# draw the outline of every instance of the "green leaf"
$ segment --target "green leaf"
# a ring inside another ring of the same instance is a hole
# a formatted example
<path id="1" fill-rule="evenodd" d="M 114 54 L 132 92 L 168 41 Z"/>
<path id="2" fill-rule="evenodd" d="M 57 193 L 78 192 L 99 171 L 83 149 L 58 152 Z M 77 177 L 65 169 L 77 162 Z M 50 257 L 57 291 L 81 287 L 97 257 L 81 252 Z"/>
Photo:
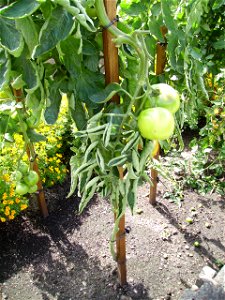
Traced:
<path id="1" fill-rule="evenodd" d="M 36 58 L 41 55 L 47 52 L 56 46 L 59 42 L 63 40 L 68 36 L 71 31 L 73 27 L 74 22 L 73 20 L 73 16 L 66 11 L 65 9 L 60 6 L 55 8 L 50 16 L 46 21 L 41 29 L 39 37 L 39 44 L 34 50 L 33 55 L 32 53 L 33 58 Z"/>
<path id="2" fill-rule="evenodd" d="M 91 101 L 93 101 L 95 103 L 104 103 L 108 101 L 117 93 L 122 90 L 121 86 L 117 83 L 112 83 L 108 85 L 107 86 L 104 90 L 103 90 L 97 93 L 90 96 Z"/>
<path id="3" fill-rule="evenodd" d="M 15 78 L 11 84 L 11 85 L 13 88 L 14 89 L 18 90 L 24 87 L 25 83 L 22 78 L 22 74 L 19 75 L 19 76 Z"/>
<path id="4" fill-rule="evenodd" d="M 173 32 L 176 31 L 177 27 L 176 28 L 176 23 L 175 23 L 173 15 L 170 8 L 169 2 L 166 0 L 161 0 L 161 5 L 163 17 L 166 25 L 169 30 Z"/>
<path id="5" fill-rule="evenodd" d="M 97 184 L 100 179 L 100 178 L 98 175 L 91 180 L 89 181 L 85 187 L 85 188 L 81 201 L 79 205 L 79 212 L 82 213 L 82 212 L 87 205 L 88 203 L 94 195 L 96 191 L 97 187 Z"/>
<path id="6" fill-rule="evenodd" d="M 6 133 L 4 136 L 4 139 L 8 142 L 14 143 L 13 142 L 15 141 L 13 137 L 10 133 Z"/>
<path id="7" fill-rule="evenodd" d="M 75 123 L 78 130 L 83 130 L 86 128 L 87 124 L 87 120 L 86 111 L 84 106 L 82 102 L 77 99 L 76 100 L 73 93 L 69 99 L 69 104 L 70 114 Z"/>
<path id="8" fill-rule="evenodd" d="M 122 166 L 127 160 L 127 155 L 123 155 L 119 156 L 110 160 L 108 163 L 109 168 L 110 167 L 117 166 Z"/>
<path id="9" fill-rule="evenodd" d="M 26 96 L 26 104 L 27 108 L 31 109 L 35 111 L 35 110 L 39 109 L 39 107 L 41 100 L 41 93 L 40 89 L 36 89 L 38 90 L 34 90 L 36 91 L 30 94 L 29 92 Z"/>
<path id="10" fill-rule="evenodd" d="M 69 36 L 68 38 L 63 41 L 60 42 L 60 47 L 61 51 L 62 59 L 66 68 L 74 78 L 78 78 L 81 72 L 82 55 L 78 53 L 80 45 L 80 41 L 72 36 Z"/>
<path id="11" fill-rule="evenodd" d="M 31 142 L 36 142 L 45 141 L 46 139 L 46 137 L 38 133 L 34 130 L 32 129 L 28 129 L 27 132 L 27 134 Z"/>
<path id="12" fill-rule="evenodd" d="M 27 45 L 30 53 L 30 58 L 35 47 L 38 43 L 38 34 L 37 29 L 33 20 L 31 17 L 26 17 L 28 18 L 17 19 L 16 22 L 16 28 L 20 30 Z"/>
<path id="13" fill-rule="evenodd" d="M 169 55 L 168 55 L 170 62 L 171 67 L 175 70 L 177 70 L 177 62 L 176 49 L 178 44 L 178 40 L 179 40 L 177 35 L 175 34 L 170 34 L 167 36 L 168 42 L 167 50 Z"/>
<path id="14" fill-rule="evenodd" d="M 217 40 L 217 41 L 213 43 L 213 47 L 216 49 L 225 49 L 225 36 L 224 36 L 219 40 Z"/>
<path id="15" fill-rule="evenodd" d="M 94 56 L 89 56 L 85 57 L 84 61 L 83 62 L 84 66 L 88 68 L 89 70 L 93 72 L 97 72 L 99 67 L 99 55 L 97 54 L 92 55 Z"/>
<path id="16" fill-rule="evenodd" d="M 155 20 L 152 18 L 151 20 L 150 18 L 148 25 L 151 35 L 154 35 L 160 42 L 164 42 L 164 39 L 161 32 L 160 28 L 163 24 L 163 22 L 159 20 Z"/>
<path id="17" fill-rule="evenodd" d="M 50 84 L 48 99 L 48 104 L 44 114 L 45 121 L 49 124 L 54 124 L 56 121 L 57 120 L 60 108 L 61 102 L 62 97 L 60 91 L 60 81 L 56 81 Z"/>
<path id="18" fill-rule="evenodd" d="M 1 27 L 0 34 L 0 45 L 2 45 L 8 52 L 16 57 L 18 57 L 21 53 L 23 49 L 24 45 L 23 38 L 20 32 L 16 29 L 16 25 L 14 20 L 5 19 L 0 17 L 0 29 Z"/>
<path id="19" fill-rule="evenodd" d="M 27 57 L 28 49 L 24 49 L 24 50 L 20 57 L 16 58 L 15 59 L 13 63 L 13 68 L 17 70 L 18 72 L 22 74 L 24 82 L 26 83 L 26 88 L 28 92 L 29 92 L 33 91 L 39 87 L 39 76 L 36 64 L 29 59 L 27 59 Z"/>
<path id="20" fill-rule="evenodd" d="M 9 73 L 11 69 L 11 61 L 7 54 L 7 52 L 2 48 L 0 48 L 0 90 L 6 85 L 8 84 L 9 78 Z"/>
<path id="21" fill-rule="evenodd" d="M 137 197 L 138 181 L 138 179 L 133 179 L 135 180 L 130 180 L 130 186 L 128 190 L 127 197 L 127 201 L 132 213 L 133 213 L 133 212 L 135 205 Z"/>
<path id="22" fill-rule="evenodd" d="M 216 0 L 213 4 L 213 5 L 212 9 L 215 10 L 219 8 L 224 5 L 225 5 L 225 0 Z"/>
<path id="23" fill-rule="evenodd" d="M 197 25 L 200 24 L 201 19 L 205 11 L 206 13 L 208 9 L 208 4 L 209 0 L 195 0 L 197 1 L 193 1 L 193 5 L 191 6 L 191 10 L 189 14 L 188 15 L 187 23 L 186 28 L 186 33 L 187 33 L 193 28 Z"/>
<path id="24" fill-rule="evenodd" d="M 32 0 L 18 0 L 10 5 L 1 9 L 0 11 L 0 15 L 1 15 L 6 18 L 9 18 L 13 19 L 18 18 L 23 18 L 33 13 L 39 8 L 40 4 L 38 1 Z"/>
<path id="25" fill-rule="evenodd" d="M 203 52 L 202 54 L 202 49 L 196 48 L 198 47 L 192 47 L 194 48 L 190 48 L 189 52 L 191 56 L 195 59 L 199 61 L 201 61 L 202 56 Z"/>
<path id="26" fill-rule="evenodd" d="M 82 71 L 77 81 L 76 82 L 76 86 L 77 98 L 82 101 L 86 103 L 89 107 L 94 108 L 92 109 L 98 108 L 100 103 L 95 103 L 91 101 L 91 96 L 97 92 L 95 91 L 100 91 L 104 89 L 104 83 L 105 85 L 103 73 L 102 74 L 98 72 L 91 72 L 90 70 L 82 68 Z"/>
<path id="27" fill-rule="evenodd" d="M 132 2 L 134 3 L 126 3 L 125 1 L 119 5 L 121 6 L 121 7 L 123 11 L 127 14 L 131 16 L 137 16 L 142 13 L 146 13 L 147 5 L 147 4 L 140 1 L 138 3 Z"/>

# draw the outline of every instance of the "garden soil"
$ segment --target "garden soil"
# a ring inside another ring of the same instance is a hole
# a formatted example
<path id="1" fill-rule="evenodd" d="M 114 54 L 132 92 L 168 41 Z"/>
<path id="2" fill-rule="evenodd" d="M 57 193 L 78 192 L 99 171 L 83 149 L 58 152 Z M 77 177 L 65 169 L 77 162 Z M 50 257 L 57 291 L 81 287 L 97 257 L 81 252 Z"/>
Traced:
<path id="1" fill-rule="evenodd" d="M 160 178 L 157 195 L 157 204 L 154 208 L 148 201 L 149 185 L 145 184 L 139 187 L 137 205 L 132 216 L 128 209 L 126 215 L 127 271 L 127 285 L 120 287 L 118 283 L 116 265 L 110 254 L 109 247 L 109 240 L 113 227 L 113 213 L 108 201 L 97 196 L 93 199 L 83 214 L 78 214 L 79 197 L 74 196 L 66 199 L 69 189 L 69 180 L 62 185 L 46 190 L 46 197 L 51 214 L 44 220 L 39 214 L 29 210 L 12 222 L 0 224 L 0 300 L 76 300 L 117 300 L 145 299 L 160 300 L 178 300 L 185 289 L 191 287 L 195 282 L 203 266 L 207 265 L 217 270 L 224 261 L 225 243 L 225 237 L 224 198 L 216 194 L 201 196 L 193 191 L 186 190 L 180 206 L 169 199 L 163 199 L 164 193 L 170 189 L 170 182 Z M 194 219 L 192 224 L 185 222 L 188 217 Z M 200 242 L 200 247 L 193 246 L 196 241 Z"/>

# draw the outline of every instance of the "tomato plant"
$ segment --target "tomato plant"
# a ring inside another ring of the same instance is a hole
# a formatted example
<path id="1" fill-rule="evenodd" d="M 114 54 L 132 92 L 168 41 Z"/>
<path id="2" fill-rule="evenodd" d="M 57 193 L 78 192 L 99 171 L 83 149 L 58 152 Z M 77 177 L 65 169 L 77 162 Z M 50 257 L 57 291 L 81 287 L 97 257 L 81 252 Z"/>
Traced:
<path id="1" fill-rule="evenodd" d="M 80 210 L 82 212 L 96 191 L 103 196 L 110 198 L 117 221 L 112 238 L 113 243 L 119 220 L 124 213 L 127 205 L 133 210 L 135 205 L 138 184 L 143 178 L 149 181 L 145 167 L 147 161 L 154 151 L 155 143 L 150 139 L 168 139 L 172 134 L 175 126 L 173 113 L 177 112 L 176 135 L 180 135 L 177 123 L 182 127 L 186 121 L 195 124 L 193 111 L 209 100 L 203 76 L 213 70 L 211 49 L 220 50 L 225 48 L 218 30 L 210 23 L 217 33 L 219 43 L 215 42 L 204 52 L 198 36 L 207 28 L 205 21 L 210 4 L 217 15 L 221 25 L 223 18 L 219 13 L 224 5 L 221 1 L 212 0 L 200 1 L 188 1 L 187 5 L 175 0 L 170 3 L 166 0 L 158 1 L 118 1 L 118 13 L 122 17 L 116 28 L 106 14 L 103 0 L 74 1 L 41 1 L 31 0 L 29 7 L 19 0 L 10 4 L 6 1 L 1 1 L 0 18 L 0 26 L 5 29 L 0 31 L 0 106 L 1 110 L 0 131 L 2 148 L 7 143 L 13 143 L 15 134 L 20 134 L 26 147 L 30 152 L 29 170 L 32 170 L 33 161 L 36 157 L 34 143 L 48 143 L 49 139 L 37 130 L 43 121 L 52 126 L 57 120 L 62 102 L 62 94 L 66 94 L 68 101 L 68 114 L 73 128 L 72 155 L 70 160 L 71 170 L 71 188 L 69 196 L 77 190 L 81 197 Z M 101 36 L 102 28 L 107 28 L 112 35 L 115 45 L 119 48 L 120 64 L 120 83 L 112 83 L 105 86 Z M 168 44 L 168 66 L 163 76 L 155 76 L 155 47 L 157 41 Z M 120 94 L 120 102 L 116 108 L 109 100 L 116 94 Z M 181 109 L 177 111 L 180 102 L 178 94 L 170 87 L 158 83 L 168 83 L 181 93 Z M 48 151 L 50 159 L 41 165 L 48 167 L 49 160 L 55 158 L 50 145 Z M 59 176 L 60 170 L 56 163 L 51 169 L 55 176 Z M 168 32 L 165 39 L 160 30 L 160 26 L 167 26 Z M 118 168 L 124 169 L 125 179 L 121 180 Z M 98 17 L 89 13 L 93 6 Z M 145 111 L 146 99 L 151 108 Z M 55 147 L 62 146 L 57 139 Z M 202 60 L 207 61 L 207 67 L 202 64 Z M 162 95 L 160 87 L 164 87 Z M 170 96 L 166 98 L 167 91 Z"/>
<path id="2" fill-rule="evenodd" d="M 3 107 L 7 113 L 2 120 L 2 144 L 6 143 L 6 139 L 12 142 L 15 134 L 20 134 L 23 138 L 26 147 L 30 152 L 29 170 L 32 169 L 32 163 L 36 156 L 34 150 L 33 143 L 45 142 L 46 138 L 35 128 L 43 117 L 47 124 L 54 124 L 58 117 L 63 92 L 67 94 L 70 119 L 75 123 L 77 130 L 74 134 L 73 156 L 71 158 L 71 186 L 70 195 L 77 189 L 81 196 L 80 209 L 82 212 L 96 191 L 105 197 L 109 197 L 117 220 L 112 238 L 114 241 L 118 223 L 128 204 L 134 210 L 138 183 L 144 178 L 149 181 L 145 168 L 146 163 L 154 148 L 154 142 L 147 140 L 140 135 L 138 128 L 137 119 L 143 108 L 146 97 L 152 91 L 150 75 L 154 59 L 149 48 L 149 32 L 144 28 L 139 28 L 138 21 L 133 29 L 122 22 L 120 29 L 110 25 L 102 0 L 90 1 L 38 1 L 32 0 L 32 5 L 28 6 L 19 1 L 11 3 L 4 2 L 0 11 L 0 27 L 6 29 L 0 33 L 1 44 L 0 53 L 1 62 L 0 73 L 0 89 L 4 91 L 9 90 L 10 97 L 7 101 L 2 98 Z M 102 60 L 102 48 L 99 39 L 99 29 L 106 26 L 113 36 L 116 46 L 120 48 L 121 65 L 120 67 L 121 83 L 112 83 L 105 87 Z M 110 103 L 110 99 L 118 92 L 121 100 L 116 110 Z M 87 13 L 87 9 L 94 5 L 98 16 L 92 19 Z M 23 170 L 23 178 L 17 184 L 18 188 L 24 185 L 27 170 Z M 121 166 L 127 175 L 125 179 L 121 180 L 118 170 Z M 11 118 L 16 111 L 16 119 Z M 141 154 L 138 149 L 140 144 L 142 149 Z M 153 41 L 150 37 L 151 45 L 155 46 Z"/>

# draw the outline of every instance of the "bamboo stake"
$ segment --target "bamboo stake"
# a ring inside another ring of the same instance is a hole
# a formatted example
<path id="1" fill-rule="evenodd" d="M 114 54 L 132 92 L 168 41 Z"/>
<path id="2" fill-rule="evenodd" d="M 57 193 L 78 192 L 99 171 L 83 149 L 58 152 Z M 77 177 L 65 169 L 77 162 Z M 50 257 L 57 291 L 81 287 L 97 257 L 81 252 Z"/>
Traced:
<path id="1" fill-rule="evenodd" d="M 158 42 L 156 46 L 156 75 L 159 75 L 163 73 L 165 68 L 166 62 L 166 41 L 165 36 L 167 32 L 167 28 L 165 26 L 161 26 L 161 28 L 160 29 L 165 41 L 165 43 L 162 43 Z M 152 185 L 150 187 L 149 200 L 150 204 L 155 205 L 156 205 L 157 182 L 158 177 L 158 173 L 153 167 L 150 172 L 150 176 L 152 181 Z M 154 159 L 159 159 L 160 149 L 159 143 L 157 151 L 154 156 Z"/>
<path id="2" fill-rule="evenodd" d="M 103 32 L 103 46 L 104 54 L 105 76 L 106 84 L 113 82 L 119 82 L 119 71 L 118 54 L 118 50 L 115 46 L 112 40 L 113 36 L 105 29 Z M 119 225 L 119 229 L 116 236 L 117 265 L 118 271 L 118 276 L 119 282 L 121 286 L 125 285 L 127 281 L 126 262 L 126 251 L 125 228 L 125 215 L 123 215 L 120 220 Z M 116 16 L 116 1 L 112 0 L 104 0 L 106 11 L 110 20 L 113 20 Z M 120 100 L 119 95 L 115 95 L 112 99 L 112 101 L 119 104 Z M 123 168 L 119 166 L 118 170 L 120 175 L 120 179 L 123 180 Z"/>
<path id="3" fill-rule="evenodd" d="M 40 174 L 37 162 L 35 157 L 33 162 L 33 170 L 37 172 L 39 176 L 39 180 L 37 184 L 38 190 L 38 194 L 37 196 L 39 207 L 44 218 L 45 218 L 49 215 L 47 205 L 45 199 L 44 191 L 43 188 L 42 183 L 40 178 Z M 16 101 L 19 102 L 21 101 L 22 97 L 22 90 L 17 90 L 13 89 L 15 98 L 16 96 Z M 31 156 L 30 150 L 32 150 L 34 153 L 35 151 L 33 145 L 31 145 L 32 149 L 29 149 L 29 147 L 26 149 L 29 160 Z"/>

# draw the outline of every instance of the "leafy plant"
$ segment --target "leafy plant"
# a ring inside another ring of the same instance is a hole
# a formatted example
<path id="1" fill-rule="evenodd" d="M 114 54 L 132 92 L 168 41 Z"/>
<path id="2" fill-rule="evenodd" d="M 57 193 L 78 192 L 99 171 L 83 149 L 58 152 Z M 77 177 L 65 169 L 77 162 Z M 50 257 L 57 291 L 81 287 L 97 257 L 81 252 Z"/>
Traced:
<path id="1" fill-rule="evenodd" d="M 47 143 L 45 137 L 37 131 L 43 116 L 46 123 L 53 125 L 58 117 L 63 93 L 67 93 L 69 114 L 76 126 L 72 150 L 74 154 L 71 158 L 71 185 L 70 196 L 77 188 L 81 196 L 80 211 L 82 211 L 95 193 L 99 192 L 104 196 L 109 197 L 116 217 L 115 227 L 111 240 L 111 250 L 115 259 L 113 244 L 120 220 L 128 204 L 132 211 L 135 205 L 137 186 L 142 178 L 149 179 L 146 173 L 146 163 L 154 152 L 155 142 L 144 138 L 138 128 L 138 116 L 143 110 L 147 100 L 151 110 L 160 105 L 151 99 L 155 92 L 152 85 L 160 82 L 169 83 L 181 92 L 181 111 L 176 113 L 176 136 L 181 142 L 179 126 L 183 127 L 186 120 L 193 128 L 197 123 L 197 118 L 193 118 L 194 112 L 199 112 L 210 99 L 205 87 L 205 77 L 210 71 L 212 58 L 211 53 L 199 50 L 199 39 L 202 29 L 206 30 L 206 18 L 201 15 L 208 14 L 210 6 L 219 13 L 224 3 L 216 0 L 192 1 L 156 1 L 118 1 L 118 11 L 121 17 L 118 28 L 112 25 L 105 11 L 103 0 L 80 1 L 76 0 L 38 1 L 19 1 L 12 2 L 1 1 L 0 20 L 0 57 L 1 123 L 2 143 L 12 142 L 13 135 L 17 133 L 22 134 L 26 146 L 31 152 L 30 167 L 34 158 L 33 143 Z M 119 48 L 120 66 L 120 83 L 111 83 L 105 87 L 103 70 L 101 37 L 99 33 L 103 26 L 112 34 L 115 45 Z M 168 65 L 165 73 L 160 76 L 155 76 L 155 43 L 168 44 Z M 109 101 L 115 94 L 119 94 L 120 102 L 117 106 Z M 43 165 L 49 169 L 48 164 L 51 157 L 54 162 L 55 154 L 50 145 L 50 157 Z M 162 30 L 165 26 L 169 30 L 163 37 Z M 202 63 L 202 59 L 209 62 L 209 69 Z M 213 44 L 214 50 L 218 50 L 218 44 Z M 220 39 L 219 47 L 223 50 L 223 44 Z M 173 121 L 173 115 L 168 111 L 169 116 Z M 222 16 L 218 21 L 222 27 Z M 160 142 L 162 147 L 168 142 Z"/>

